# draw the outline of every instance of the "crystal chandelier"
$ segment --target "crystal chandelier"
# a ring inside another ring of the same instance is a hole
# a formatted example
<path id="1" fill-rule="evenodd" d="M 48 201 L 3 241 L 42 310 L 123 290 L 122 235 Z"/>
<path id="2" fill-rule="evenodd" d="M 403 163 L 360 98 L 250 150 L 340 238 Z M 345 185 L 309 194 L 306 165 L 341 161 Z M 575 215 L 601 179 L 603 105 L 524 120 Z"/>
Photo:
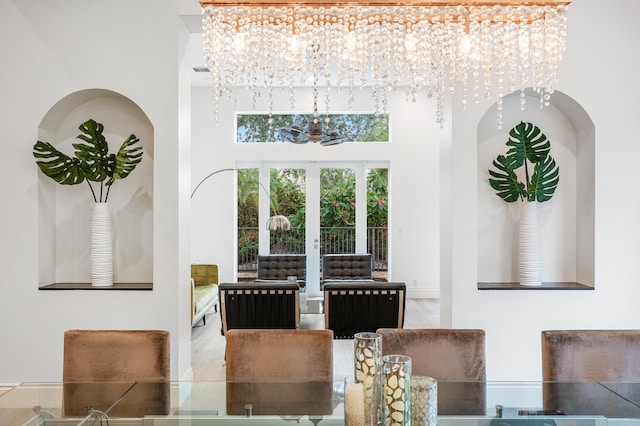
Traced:
<path id="1" fill-rule="evenodd" d="M 478 0 L 406 0 L 398 2 L 387 0 L 333 2 L 329 0 L 286 1 L 260 0 L 200 0 L 203 10 L 203 35 L 205 59 L 211 74 L 216 120 L 221 99 L 234 100 L 236 89 L 250 91 L 254 109 L 266 89 L 266 109 L 273 111 L 273 90 L 288 90 L 291 110 L 295 110 L 296 88 L 311 83 L 314 89 L 314 106 L 318 105 L 319 87 L 324 87 L 324 106 L 328 113 L 331 95 L 336 91 L 346 90 L 350 109 L 358 89 L 371 86 L 374 107 L 377 114 L 386 113 L 389 93 L 404 89 L 407 100 L 415 102 L 420 92 L 436 99 L 436 122 L 444 124 L 444 96 L 461 90 L 463 104 L 488 99 L 497 103 L 499 128 L 502 123 L 502 97 L 520 90 L 522 108 L 525 102 L 525 89 L 532 88 L 539 94 L 541 107 L 547 104 L 557 82 L 558 66 L 565 48 L 566 28 L 566 11 L 571 0 L 506 0 L 500 1 Z"/>

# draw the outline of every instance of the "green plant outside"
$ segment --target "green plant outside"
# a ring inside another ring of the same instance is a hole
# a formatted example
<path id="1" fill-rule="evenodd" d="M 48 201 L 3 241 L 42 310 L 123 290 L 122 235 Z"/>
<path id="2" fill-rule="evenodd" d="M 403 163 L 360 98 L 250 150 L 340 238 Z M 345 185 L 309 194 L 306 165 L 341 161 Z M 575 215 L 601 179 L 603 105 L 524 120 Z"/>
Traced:
<path id="1" fill-rule="evenodd" d="M 236 142 L 241 143 L 271 143 L 284 142 L 278 132 L 278 128 L 296 125 L 306 129 L 313 118 L 312 114 L 275 114 L 271 115 L 262 113 L 255 114 L 238 114 L 236 122 Z M 363 142 L 372 143 L 389 141 L 389 115 L 361 114 L 330 114 L 319 117 L 323 120 L 328 117 L 330 122 L 327 128 L 336 129 L 340 134 L 349 135 L 351 142 Z"/>
<path id="2" fill-rule="evenodd" d="M 355 172 L 350 169 L 322 169 L 321 181 L 320 208 L 321 226 L 325 228 L 355 227 Z M 290 220 L 292 229 L 305 230 L 305 193 L 298 183 L 305 178 L 299 169 L 272 169 L 271 174 L 271 192 L 272 214 L 283 214 Z M 367 178 L 367 227 L 386 227 L 388 215 L 388 168 L 370 169 Z M 238 171 L 238 228 L 257 228 L 259 188 L 258 179 L 258 169 L 243 169 Z M 257 248 L 257 236 L 240 234 L 238 244 L 238 252 L 239 258 Z M 278 235 L 278 241 L 290 247 L 298 247 L 300 251 L 304 251 L 304 241 L 299 241 L 294 234 L 282 233 Z"/>
<path id="3" fill-rule="evenodd" d="M 349 169 L 322 169 L 321 210 L 320 214 L 323 227 L 332 227 L 355 226 L 355 173 Z M 304 207 L 305 195 L 304 190 L 298 186 L 296 178 L 298 171 L 294 169 L 283 169 L 281 170 L 272 170 L 271 191 L 272 214 L 281 214 L 288 217 L 294 228 L 303 229 L 305 225 L 305 214 Z M 388 195 L 387 191 L 388 173 L 387 169 L 371 169 L 367 177 L 367 225 L 371 227 L 386 226 L 388 211 Z M 257 227 L 258 204 L 259 192 L 257 169 L 243 169 L 238 171 L 238 227 Z"/>
<path id="4" fill-rule="evenodd" d="M 489 169 L 489 183 L 499 197 L 507 202 L 514 202 L 519 200 L 544 202 L 552 199 L 559 182 L 559 168 L 550 154 L 550 142 L 537 126 L 531 123 L 521 122 L 509 131 L 510 138 L 505 144 L 510 147 L 505 155 L 499 155 L 493 162 L 494 170 Z M 524 166 L 524 181 L 520 180 L 516 171 Z M 533 167 L 532 172 L 529 167 Z"/>
<path id="5" fill-rule="evenodd" d="M 124 141 L 116 154 L 108 154 L 108 143 L 103 135 L 104 125 L 91 119 L 78 126 L 81 133 L 76 137 L 85 142 L 72 144 L 75 149 L 75 157 L 71 157 L 58 150 L 49 142 L 37 141 L 33 148 L 33 155 L 37 159 L 36 163 L 43 173 L 58 183 L 65 185 L 75 185 L 86 181 L 90 189 L 95 202 L 107 202 L 110 189 L 116 180 L 126 178 L 143 158 L 142 146 L 133 146 L 140 141 L 133 133 Z M 100 182 L 100 189 L 98 196 L 90 182 Z"/>

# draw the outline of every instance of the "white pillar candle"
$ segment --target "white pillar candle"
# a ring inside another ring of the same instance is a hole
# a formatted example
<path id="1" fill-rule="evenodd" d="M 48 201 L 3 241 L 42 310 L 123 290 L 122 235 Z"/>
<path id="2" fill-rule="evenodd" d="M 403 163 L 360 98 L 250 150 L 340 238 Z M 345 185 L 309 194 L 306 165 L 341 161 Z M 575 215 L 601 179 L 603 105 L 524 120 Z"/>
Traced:
<path id="1" fill-rule="evenodd" d="M 364 404 L 365 393 L 364 395 L 364 388 L 362 383 L 349 383 L 346 388 L 345 409 L 345 426 L 363 426 L 365 417 Z"/>

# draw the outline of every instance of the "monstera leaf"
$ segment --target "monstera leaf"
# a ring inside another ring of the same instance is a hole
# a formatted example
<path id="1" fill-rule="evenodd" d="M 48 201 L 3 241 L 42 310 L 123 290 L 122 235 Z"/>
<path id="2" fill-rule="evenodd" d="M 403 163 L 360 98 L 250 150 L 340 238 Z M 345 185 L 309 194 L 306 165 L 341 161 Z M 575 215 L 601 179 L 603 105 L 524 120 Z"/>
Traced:
<path id="1" fill-rule="evenodd" d="M 142 159 L 142 148 L 134 145 L 140 141 L 133 133 L 123 142 L 117 154 L 108 154 L 108 143 L 103 135 L 104 125 L 91 119 L 78 126 L 81 133 L 76 137 L 84 142 L 72 144 L 75 150 L 75 159 L 61 152 L 48 142 L 37 141 L 33 149 L 37 165 L 44 174 L 61 184 L 70 185 L 79 184 L 86 180 L 92 193 L 95 202 L 107 201 L 110 188 L 116 179 L 123 179 L 128 176 Z M 90 182 L 100 182 L 100 194 L 98 198 Z M 103 198 L 102 184 L 108 188 Z"/>
<path id="2" fill-rule="evenodd" d="M 496 160 L 492 162 L 498 171 L 488 170 L 493 179 L 489 179 L 490 185 L 496 192 L 498 196 L 507 202 L 512 202 L 516 201 L 526 194 L 526 189 L 524 184 L 518 181 L 518 178 L 512 167 L 512 161 L 503 155 L 499 155 Z"/>
<path id="3" fill-rule="evenodd" d="M 108 144 L 105 138 L 102 134 L 104 127 L 103 125 L 93 120 L 89 120 L 78 127 L 84 133 L 76 137 L 86 142 L 73 144 L 76 157 L 81 161 L 87 179 L 96 182 L 102 182 L 108 177 L 113 174 L 113 164 L 109 162 Z"/>
<path id="4" fill-rule="evenodd" d="M 499 155 L 493 162 L 494 170 L 489 169 L 489 183 L 499 197 L 508 202 L 514 202 L 520 200 L 544 202 L 552 199 L 559 182 L 559 169 L 550 154 L 550 142 L 537 126 L 530 123 L 521 122 L 509 132 L 510 138 L 506 144 L 510 148 L 505 155 Z M 520 181 L 516 170 L 524 166 L 524 182 Z M 529 169 L 532 165 L 534 171 L 530 177 Z"/>
<path id="5" fill-rule="evenodd" d="M 534 201 L 542 202 L 550 200 L 553 196 L 559 182 L 559 170 L 554 159 L 549 154 L 543 161 L 536 164 L 529 188 L 528 192 L 528 196 L 529 201 Z"/>
<path id="6" fill-rule="evenodd" d="M 70 157 L 59 151 L 48 142 L 37 141 L 34 147 L 34 156 L 37 160 L 36 163 L 43 173 L 57 182 L 64 185 L 75 185 L 83 182 L 85 178 L 85 174 L 79 159 Z"/>
<path id="7" fill-rule="evenodd" d="M 543 160 L 550 153 L 550 143 L 547 138 L 538 127 L 530 123 L 521 122 L 509 131 L 510 138 L 506 145 L 512 147 L 507 151 L 507 155 L 513 162 L 513 168 L 516 169 L 526 164 L 525 159 L 534 164 Z"/>
<path id="8" fill-rule="evenodd" d="M 114 158 L 115 166 L 111 179 L 107 183 L 107 185 L 111 185 L 116 179 L 125 179 L 142 159 L 143 152 L 142 151 L 142 147 L 133 147 L 139 140 L 133 133 L 122 145 Z"/>

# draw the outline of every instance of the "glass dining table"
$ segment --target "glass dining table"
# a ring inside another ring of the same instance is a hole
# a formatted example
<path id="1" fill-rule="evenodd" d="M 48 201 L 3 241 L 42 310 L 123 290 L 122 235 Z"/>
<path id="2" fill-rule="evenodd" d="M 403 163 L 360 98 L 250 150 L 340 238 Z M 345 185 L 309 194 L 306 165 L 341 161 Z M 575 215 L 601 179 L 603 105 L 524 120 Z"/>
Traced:
<path id="1" fill-rule="evenodd" d="M 208 425 L 344 425 L 345 392 L 343 382 L 271 382 L 267 383 L 211 382 L 189 382 L 149 383 L 133 382 L 126 383 L 24 383 L 11 388 L 0 396 L 0 426 L 73 425 L 201 426 Z M 543 382 L 437 382 L 438 426 L 604 426 L 613 424 L 640 425 L 640 383 L 577 382 L 573 383 Z"/>

